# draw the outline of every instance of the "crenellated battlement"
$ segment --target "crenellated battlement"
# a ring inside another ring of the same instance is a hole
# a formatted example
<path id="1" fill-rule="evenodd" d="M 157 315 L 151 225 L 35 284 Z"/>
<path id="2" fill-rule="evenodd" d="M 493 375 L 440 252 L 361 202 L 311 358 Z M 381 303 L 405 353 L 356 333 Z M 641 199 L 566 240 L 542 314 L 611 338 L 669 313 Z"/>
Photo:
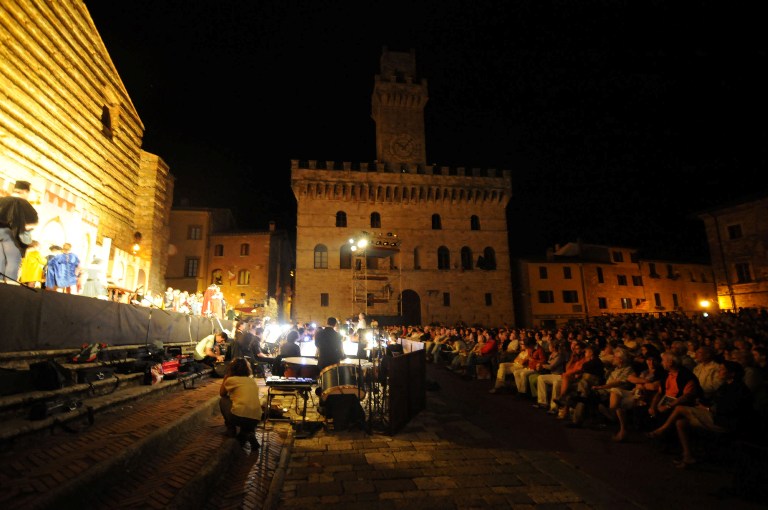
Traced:
<path id="1" fill-rule="evenodd" d="M 383 84 L 386 83 L 392 83 L 412 85 L 417 85 L 426 88 L 428 85 L 428 80 L 425 78 L 414 80 L 412 76 L 401 76 L 397 75 L 385 76 L 376 74 L 375 77 L 375 83 Z"/>
<path id="2" fill-rule="evenodd" d="M 459 177 L 480 177 L 510 179 L 512 174 L 509 170 L 500 170 L 492 168 L 477 168 L 455 167 L 436 165 L 413 165 L 405 163 L 397 164 L 378 162 L 357 162 L 314 160 L 291 160 L 291 170 L 324 170 L 344 172 L 376 173 L 385 174 L 402 174 Z"/>
<path id="3" fill-rule="evenodd" d="M 400 165 L 400 172 L 393 172 L 391 166 L 379 163 L 355 164 L 350 162 L 312 161 L 303 162 L 292 160 L 292 187 L 297 200 L 311 199 L 316 200 L 334 200 L 377 203 L 470 203 L 506 207 L 511 197 L 511 183 L 509 170 L 500 172 L 494 169 L 467 169 L 463 167 L 417 166 Z"/>

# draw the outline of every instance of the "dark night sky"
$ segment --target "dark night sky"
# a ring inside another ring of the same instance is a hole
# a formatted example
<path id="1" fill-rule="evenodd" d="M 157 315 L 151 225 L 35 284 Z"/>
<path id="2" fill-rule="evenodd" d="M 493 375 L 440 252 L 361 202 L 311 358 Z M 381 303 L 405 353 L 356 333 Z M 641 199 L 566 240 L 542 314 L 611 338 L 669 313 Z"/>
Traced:
<path id="1" fill-rule="evenodd" d="M 400 52 L 415 48 L 418 74 L 428 79 L 430 98 L 426 108 L 427 156 L 430 164 L 511 169 L 514 199 L 508 208 L 512 256 L 541 256 L 549 245 L 577 240 L 641 248 L 642 257 L 684 261 L 707 260 L 703 225 L 690 214 L 754 193 L 766 192 L 766 52 L 759 1 L 748 7 L 713 1 L 480 1 L 433 0 L 421 1 L 222 1 L 165 0 L 85 1 L 145 126 L 144 149 L 163 157 L 177 178 L 175 200 L 188 199 L 193 206 L 233 207 L 240 227 L 262 229 L 274 218 L 280 228 L 293 229 L 296 206 L 290 188 L 290 159 L 375 160 L 374 124 L 370 116 L 371 92 L 383 45 Z"/>

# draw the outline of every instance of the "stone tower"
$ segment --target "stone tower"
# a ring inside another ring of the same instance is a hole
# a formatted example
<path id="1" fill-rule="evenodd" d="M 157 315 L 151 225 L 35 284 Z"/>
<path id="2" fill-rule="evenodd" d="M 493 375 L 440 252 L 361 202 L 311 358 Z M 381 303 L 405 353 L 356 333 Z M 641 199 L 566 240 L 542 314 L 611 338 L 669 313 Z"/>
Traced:
<path id="1" fill-rule="evenodd" d="M 428 99 L 426 79 L 415 81 L 416 70 L 415 53 L 390 52 L 385 47 L 380 62 L 380 74 L 376 76 L 372 100 L 372 117 L 376 125 L 376 144 L 378 161 L 393 164 L 405 163 L 419 165 L 426 165 L 424 109 Z"/>
<path id="2" fill-rule="evenodd" d="M 324 323 L 329 315 L 344 320 L 364 311 L 381 324 L 478 323 L 493 326 L 512 322 L 513 313 L 506 208 L 511 196 L 510 171 L 426 165 L 424 109 L 428 98 L 426 80 L 415 82 L 415 53 L 390 52 L 385 47 L 372 97 L 372 116 L 376 124 L 377 162 L 361 163 L 338 161 L 292 160 L 292 188 L 297 201 L 296 275 L 293 314 L 295 321 Z M 352 251 L 350 242 L 365 239 L 369 244 L 361 250 Z"/>

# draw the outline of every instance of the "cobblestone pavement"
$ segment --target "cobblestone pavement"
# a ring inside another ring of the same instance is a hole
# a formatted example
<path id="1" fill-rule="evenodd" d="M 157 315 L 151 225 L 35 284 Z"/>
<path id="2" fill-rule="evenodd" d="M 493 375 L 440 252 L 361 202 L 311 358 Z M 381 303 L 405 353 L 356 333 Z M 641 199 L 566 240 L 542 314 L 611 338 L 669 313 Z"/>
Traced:
<path id="1" fill-rule="evenodd" d="M 552 454 L 513 451 L 493 446 L 494 440 L 481 429 L 472 425 L 461 416 L 447 410 L 437 395 L 429 393 L 427 408 L 411 420 L 404 429 L 392 436 L 371 434 L 359 429 L 335 432 L 322 429 L 309 438 L 294 440 L 278 504 L 279 509 L 302 509 L 330 503 L 337 509 L 436 509 L 533 507 L 587 509 L 615 503 L 631 509 L 633 503 L 617 498 L 607 490 L 603 494 L 586 496 L 576 492 L 561 482 L 564 476 L 579 476 Z M 462 437 L 460 442 L 454 441 L 453 437 Z"/>
<path id="2" fill-rule="evenodd" d="M 443 378 L 441 391 L 427 392 L 427 406 L 392 436 L 356 429 L 337 431 L 323 427 L 314 401 L 308 401 L 306 422 L 313 426 L 298 433 L 291 424 L 302 421 L 293 400 L 284 396 L 276 401 L 291 421 L 269 421 L 257 431 L 261 447 L 255 453 L 224 436 L 224 424 L 216 405 L 220 381 L 215 379 L 194 389 L 134 402 L 97 416 L 95 424 L 73 435 L 59 430 L 31 441 L 21 441 L 0 454 L 0 504 L 6 509 L 51 508 L 49 503 L 62 494 L 87 494 L 87 480 L 100 480 L 106 465 L 114 487 L 83 504 L 82 498 L 73 498 L 79 508 L 165 508 L 180 504 L 193 509 L 202 498 L 194 488 L 216 486 L 204 509 L 307 509 L 331 502 L 335 509 L 488 508 L 654 508 L 678 506 L 680 496 L 663 496 L 676 487 L 696 486 L 696 493 L 688 496 L 707 508 L 752 508 L 740 501 L 715 501 L 704 494 L 710 480 L 716 480 L 717 473 L 679 471 L 660 464 L 658 455 L 639 444 L 611 445 L 605 431 L 566 431 L 512 396 L 489 396 L 483 381 L 466 382 Z M 624 484 L 581 463 L 583 450 L 571 445 L 588 443 L 590 456 L 616 463 L 616 472 L 642 473 L 660 487 L 653 495 L 657 504 L 639 504 Z M 152 465 L 131 463 L 142 455 L 138 449 L 158 451 Z M 182 430 L 175 426 L 180 416 L 200 415 Z M 258 380 L 265 394 L 264 379 Z"/>
<path id="3" fill-rule="evenodd" d="M 288 454 L 278 470 L 282 482 L 273 484 L 274 490 L 267 510 L 306 509 L 332 503 L 334 509 L 414 509 L 557 508 L 580 509 L 683 508 L 693 504 L 701 509 L 760 509 L 760 505 L 717 494 L 717 489 L 728 485 L 728 475 L 715 467 L 693 471 L 675 469 L 667 456 L 642 440 L 620 444 L 612 443 L 608 430 L 570 429 L 541 411 L 532 409 L 529 401 L 508 395 L 488 395 L 489 381 L 462 381 L 440 368 L 428 367 L 427 374 L 439 381 L 440 390 L 427 392 L 427 406 L 392 436 L 356 429 L 337 432 L 323 428 L 305 438 L 293 437 L 286 444 Z"/>

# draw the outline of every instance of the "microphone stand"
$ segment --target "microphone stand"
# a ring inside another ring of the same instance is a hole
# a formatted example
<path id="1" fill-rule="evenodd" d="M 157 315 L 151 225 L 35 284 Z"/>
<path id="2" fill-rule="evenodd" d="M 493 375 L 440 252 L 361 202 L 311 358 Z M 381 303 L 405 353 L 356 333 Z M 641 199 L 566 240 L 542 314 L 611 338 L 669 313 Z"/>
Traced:
<path id="1" fill-rule="evenodd" d="M 170 316 L 170 313 L 167 311 L 162 309 L 151 303 L 147 307 L 149 309 L 147 329 L 146 333 L 145 342 L 145 348 L 148 348 L 148 343 L 150 333 L 152 316 L 153 309 L 158 309 Z M 139 291 L 137 287 L 136 292 Z M 138 306 L 144 306 L 143 304 Z"/>
<path id="2" fill-rule="evenodd" d="M 365 337 L 365 334 L 362 330 L 358 330 L 358 347 L 356 355 L 358 362 L 358 379 L 357 377 L 358 385 L 358 396 L 363 394 L 365 391 L 365 382 L 363 374 L 362 361 L 361 353 L 365 353 L 365 349 L 360 348 Z M 361 425 L 363 429 L 367 434 L 371 434 L 370 425 L 370 421 L 366 421 L 364 416 Z M 370 418 L 370 405 L 371 393 L 368 396 L 368 412 Z"/>

